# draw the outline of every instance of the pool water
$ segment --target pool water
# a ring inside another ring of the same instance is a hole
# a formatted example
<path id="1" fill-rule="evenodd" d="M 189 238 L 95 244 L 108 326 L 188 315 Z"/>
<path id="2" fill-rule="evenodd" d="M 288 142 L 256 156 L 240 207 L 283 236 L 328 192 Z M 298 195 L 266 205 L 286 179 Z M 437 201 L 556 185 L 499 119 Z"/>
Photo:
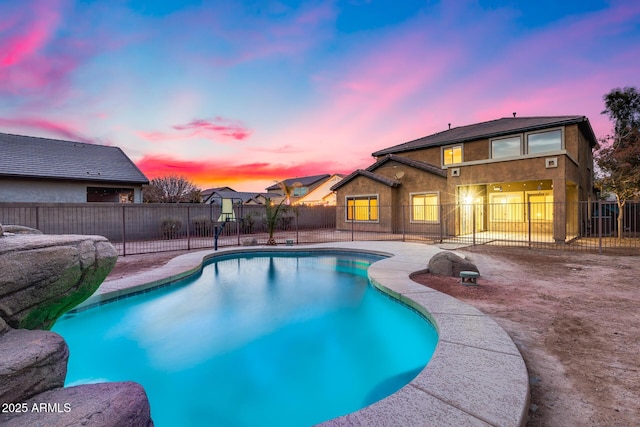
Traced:
<path id="1" fill-rule="evenodd" d="M 66 386 L 96 382 L 133 380 L 143 385 L 149 397 L 152 417 L 156 426 L 307 426 L 358 410 L 397 391 L 417 375 L 431 358 L 437 341 L 437 335 L 432 325 L 417 313 L 373 288 L 368 282 L 366 268 L 379 257 L 349 254 L 270 254 L 226 257 L 204 265 L 201 273 L 170 286 L 62 317 L 52 329 L 65 338 L 71 350 Z"/>

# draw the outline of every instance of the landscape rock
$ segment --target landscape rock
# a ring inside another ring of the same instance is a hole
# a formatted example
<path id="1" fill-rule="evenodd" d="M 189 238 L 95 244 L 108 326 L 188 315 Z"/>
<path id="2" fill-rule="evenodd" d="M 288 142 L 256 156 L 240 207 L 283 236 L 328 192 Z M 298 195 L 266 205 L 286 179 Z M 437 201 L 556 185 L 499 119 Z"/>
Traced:
<path id="1" fill-rule="evenodd" d="M 258 244 L 257 241 L 258 240 L 254 237 L 250 238 L 245 238 L 241 240 L 241 245 L 244 246 L 254 246 Z"/>
<path id="2" fill-rule="evenodd" d="M 22 413 L 0 413 L 0 424 L 4 427 L 67 427 L 72 426 L 105 427 L 121 426 L 134 427 L 153 427 L 153 422 L 150 415 L 150 408 L 146 393 L 139 384 L 132 382 L 120 382 L 118 383 L 108 383 L 90 384 L 52 390 L 40 394 L 23 402 L 27 411 Z"/>
<path id="3" fill-rule="evenodd" d="M 49 329 L 57 318 L 92 295 L 115 265 L 118 253 L 108 240 L 101 236 L 61 235 L 27 235 L 5 235 L 0 240 L 0 315 L 8 325 L 16 329 Z"/>
<path id="4" fill-rule="evenodd" d="M 5 225 L 3 226 L 2 226 L 4 233 L 13 234 L 33 234 L 42 235 L 43 233 L 39 230 L 32 228 L 23 226 L 15 225 Z"/>
<path id="5" fill-rule="evenodd" d="M 438 253 L 430 259 L 428 266 L 429 272 L 436 275 L 459 277 L 460 271 L 472 271 L 479 272 L 477 266 L 469 261 L 451 252 L 444 251 Z"/>
<path id="6" fill-rule="evenodd" d="M 0 336 L 6 332 L 10 329 L 9 327 L 4 320 L 0 317 Z"/>
<path id="7" fill-rule="evenodd" d="M 67 370 L 67 364 L 69 353 L 67 345 L 61 336 L 53 332 L 38 330 L 34 331 L 10 329 L 0 336 L 0 403 L 21 402 L 39 393 L 63 386 Z"/>

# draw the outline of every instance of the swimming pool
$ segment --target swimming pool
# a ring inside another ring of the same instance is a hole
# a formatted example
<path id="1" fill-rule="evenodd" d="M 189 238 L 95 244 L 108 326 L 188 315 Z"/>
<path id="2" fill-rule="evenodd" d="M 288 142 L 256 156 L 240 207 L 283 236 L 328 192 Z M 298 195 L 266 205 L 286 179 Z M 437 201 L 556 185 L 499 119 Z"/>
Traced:
<path id="1" fill-rule="evenodd" d="M 354 411 L 395 392 L 417 375 L 429 360 L 437 341 L 435 330 L 422 316 L 377 291 L 367 281 L 366 267 L 378 258 L 366 255 L 344 254 L 319 255 L 278 253 L 220 257 L 205 265 L 200 274 L 167 287 L 64 317 L 53 328 L 68 341 L 71 353 L 67 386 L 89 382 L 132 380 L 141 383 L 148 392 L 155 425 L 310 425 Z"/>

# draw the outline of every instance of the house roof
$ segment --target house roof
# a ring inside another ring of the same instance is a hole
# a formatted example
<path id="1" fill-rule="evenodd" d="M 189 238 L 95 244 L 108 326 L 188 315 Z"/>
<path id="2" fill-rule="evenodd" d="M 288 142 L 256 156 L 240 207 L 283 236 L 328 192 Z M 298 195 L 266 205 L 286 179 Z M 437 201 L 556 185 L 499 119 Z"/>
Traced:
<path id="1" fill-rule="evenodd" d="M 210 194 L 209 199 L 215 197 L 219 197 L 225 199 L 231 199 L 235 202 L 241 200 L 243 204 L 255 198 L 261 194 L 257 192 L 246 192 L 228 191 L 225 190 L 221 191 L 214 191 Z"/>
<path id="2" fill-rule="evenodd" d="M 442 146 L 485 138 L 490 138 L 507 135 L 519 132 L 526 132 L 559 126 L 574 124 L 578 124 L 589 139 L 592 147 L 596 145 L 597 140 L 589 122 L 585 116 L 550 116 L 548 117 L 519 117 L 505 118 L 454 128 L 377 151 L 371 154 L 376 157 L 388 154 L 410 151 L 429 147 Z"/>
<path id="3" fill-rule="evenodd" d="M 261 203 L 261 201 L 257 198 L 261 196 L 265 198 L 276 198 L 283 197 L 279 194 L 270 193 L 250 192 L 240 192 L 232 190 L 230 191 L 225 190 L 221 191 L 212 191 L 211 193 L 205 201 L 205 202 L 215 197 L 219 197 L 225 199 L 232 199 L 235 203 L 240 199 L 242 203 L 246 203 L 253 200 L 257 203 Z"/>
<path id="4" fill-rule="evenodd" d="M 206 189 L 202 191 L 201 192 L 202 197 L 205 198 L 209 196 L 214 192 L 223 191 L 236 191 L 229 187 L 215 187 L 217 188 L 212 188 Z"/>
<path id="5" fill-rule="evenodd" d="M 308 176 L 304 177 L 290 178 L 283 181 L 285 185 L 290 186 L 295 183 L 299 183 L 306 187 L 310 186 L 318 182 L 327 179 L 332 175 L 326 174 L 322 174 L 320 175 Z M 279 186 L 280 182 L 266 188 L 266 190 L 279 190 L 280 188 Z"/>
<path id="6" fill-rule="evenodd" d="M 393 161 L 399 163 L 404 164 L 423 171 L 446 178 L 447 174 L 446 170 L 440 168 L 431 164 L 424 162 L 407 158 L 405 157 L 392 154 L 387 154 L 387 155 L 372 165 L 365 170 L 372 172 L 389 161 Z"/>
<path id="7" fill-rule="evenodd" d="M 144 184 L 149 184 L 147 178 L 120 148 L 94 144 L 27 136 L 0 133 L 0 176 L 55 179 Z"/>
<path id="8" fill-rule="evenodd" d="M 390 187 L 396 187 L 400 185 L 400 181 L 396 179 L 392 179 L 376 173 L 366 170 L 358 169 L 347 176 L 342 180 L 330 188 L 333 191 L 337 190 L 338 188 L 347 183 L 358 176 L 363 176 L 373 180 L 381 183 Z"/>

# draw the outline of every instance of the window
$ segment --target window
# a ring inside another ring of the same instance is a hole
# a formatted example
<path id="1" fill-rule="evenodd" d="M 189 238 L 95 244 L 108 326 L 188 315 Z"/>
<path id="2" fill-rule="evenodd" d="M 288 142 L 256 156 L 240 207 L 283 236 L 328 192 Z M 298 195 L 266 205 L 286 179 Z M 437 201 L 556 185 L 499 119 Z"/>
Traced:
<path id="1" fill-rule="evenodd" d="M 412 217 L 411 220 L 417 222 L 431 222 L 435 223 L 439 222 L 439 198 L 437 193 L 422 193 L 418 194 L 411 194 Z"/>
<path id="2" fill-rule="evenodd" d="M 443 149 L 443 165 L 449 165 L 453 164 L 462 163 L 462 146 L 454 146 L 448 147 Z"/>
<path id="3" fill-rule="evenodd" d="M 507 193 L 494 193 L 490 194 L 490 221 L 495 222 L 520 222 L 524 221 L 524 217 L 523 194 L 520 192 L 511 192 Z"/>
<path id="4" fill-rule="evenodd" d="M 361 196 L 347 197 L 347 221 L 378 221 L 378 195 L 369 195 L 367 196 Z"/>
<path id="5" fill-rule="evenodd" d="M 99 187 L 87 187 L 87 202 L 100 202 L 123 203 L 132 203 L 134 200 L 134 189 Z"/>
<path id="6" fill-rule="evenodd" d="M 530 134 L 527 137 L 528 154 L 533 154 L 553 151 L 562 150 L 562 130 L 555 130 L 553 131 Z"/>
<path id="7" fill-rule="evenodd" d="M 553 221 L 553 208 L 554 208 L 552 192 L 548 191 L 546 192 L 541 192 L 527 195 L 530 206 L 531 221 L 537 222 L 548 221 Z"/>
<path id="8" fill-rule="evenodd" d="M 294 187 L 293 192 L 293 196 L 296 197 L 302 196 L 306 195 L 308 191 L 308 187 Z"/>
<path id="9" fill-rule="evenodd" d="M 512 157 L 521 155 L 521 140 L 520 136 L 515 136 L 517 137 L 512 137 L 493 140 L 491 142 L 491 148 L 492 158 Z"/>

